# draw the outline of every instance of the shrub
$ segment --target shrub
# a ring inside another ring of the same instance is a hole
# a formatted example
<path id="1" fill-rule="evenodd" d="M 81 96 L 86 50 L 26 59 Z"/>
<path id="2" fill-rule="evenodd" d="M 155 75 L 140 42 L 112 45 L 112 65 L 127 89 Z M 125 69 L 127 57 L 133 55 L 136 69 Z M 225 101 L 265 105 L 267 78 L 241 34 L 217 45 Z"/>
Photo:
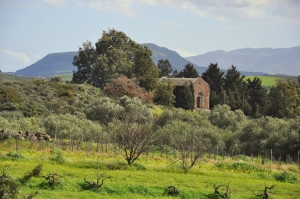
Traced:
<path id="1" fill-rule="evenodd" d="M 5 154 L 13 160 L 19 159 L 23 159 L 24 158 L 21 152 L 18 151 L 14 153 L 15 152 L 9 151 L 8 154 Z"/>
<path id="2" fill-rule="evenodd" d="M 49 81 L 54 82 L 58 82 L 62 83 L 63 81 L 62 77 L 60 76 L 53 76 L 49 78 Z"/>
<path id="3" fill-rule="evenodd" d="M 283 172 L 279 174 L 274 174 L 274 178 L 278 181 L 285 182 L 287 182 L 295 184 L 297 181 L 297 177 L 293 174 L 286 171 Z"/>
<path id="4" fill-rule="evenodd" d="M 131 98 L 138 97 L 142 102 L 147 103 L 152 103 L 153 99 L 154 96 L 152 92 L 147 91 L 143 88 L 139 86 L 136 82 L 131 79 L 129 79 L 126 77 L 120 77 L 105 85 L 104 89 L 105 93 L 109 96 L 115 99 L 119 99 L 121 97 L 125 95 Z"/>
<path id="5" fill-rule="evenodd" d="M 7 175 L 6 175 L 5 171 L 8 167 L 4 169 L 3 172 L 2 176 L 0 176 L 0 198 L 3 199 L 13 199 L 17 198 L 17 197 L 19 193 L 19 185 L 18 181 Z"/>
<path id="6" fill-rule="evenodd" d="M 5 102 L 16 103 L 23 102 L 23 99 L 19 97 L 17 93 L 14 89 L 10 88 L 7 88 L 3 87 L 5 88 L 0 88 L 0 102 L 5 103 Z"/>
<path id="7" fill-rule="evenodd" d="M 20 183 L 23 185 L 27 183 L 30 179 L 32 177 L 36 177 L 40 176 L 42 171 L 43 166 L 44 165 L 40 164 L 39 165 L 35 167 L 32 171 L 26 174 L 20 179 Z"/>
<path id="8" fill-rule="evenodd" d="M 253 164 L 248 164 L 239 162 L 229 163 L 221 163 L 219 162 L 214 165 L 219 169 L 224 170 L 232 170 L 241 172 L 245 173 L 249 173 L 268 172 L 268 170 L 262 169 L 257 166 L 251 165 Z"/>
<path id="9" fill-rule="evenodd" d="M 53 162 L 60 164 L 64 164 L 65 163 L 65 159 L 62 155 L 62 154 L 59 153 L 57 156 L 52 157 L 48 158 Z"/>

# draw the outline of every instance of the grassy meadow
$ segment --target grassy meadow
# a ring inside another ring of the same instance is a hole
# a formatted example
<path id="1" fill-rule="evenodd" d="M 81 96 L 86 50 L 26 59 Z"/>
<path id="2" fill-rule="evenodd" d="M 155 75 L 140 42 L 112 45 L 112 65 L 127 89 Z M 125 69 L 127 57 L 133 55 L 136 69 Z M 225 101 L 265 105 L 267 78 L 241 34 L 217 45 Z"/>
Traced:
<path id="1" fill-rule="evenodd" d="M 230 198 L 242 199 L 257 198 L 253 193 L 262 193 L 265 186 L 275 185 L 274 189 L 270 191 L 272 199 L 298 199 L 300 196 L 300 173 L 297 164 L 284 164 L 280 165 L 268 162 L 262 167 L 260 158 L 255 158 L 253 162 L 251 158 L 241 155 L 234 158 L 230 157 L 225 158 L 218 156 L 216 160 L 211 159 L 206 156 L 191 169 L 185 173 L 181 168 L 179 162 L 173 163 L 179 159 L 172 154 L 167 155 L 156 152 L 142 155 L 134 164 L 130 166 L 126 165 L 125 161 L 121 155 L 117 154 L 112 150 L 105 152 L 99 152 L 73 151 L 57 149 L 37 150 L 38 146 L 24 147 L 27 143 L 23 142 L 23 149 L 16 152 L 11 148 L 7 147 L 7 143 L 0 143 L 0 173 L 6 166 L 10 167 L 5 171 L 8 176 L 16 178 L 20 178 L 39 164 L 43 165 L 42 175 L 47 175 L 50 173 L 57 173 L 62 177 L 58 184 L 50 188 L 43 177 L 32 177 L 28 183 L 20 188 L 20 194 L 21 198 L 30 193 L 38 191 L 38 195 L 33 198 L 46 198 L 50 199 L 65 198 L 83 199 L 84 198 L 138 199 L 155 198 L 168 199 L 166 198 L 199 199 L 214 199 L 221 198 L 214 194 L 214 190 L 213 185 L 229 185 L 231 191 Z M 89 188 L 88 184 L 84 182 L 84 177 L 89 181 L 96 181 L 96 177 L 102 174 L 108 178 L 104 180 L 102 187 L 97 190 L 93 190 Z M 178 196 L 170 196 L 165 193 L 165 188 L 171 185 L 174 186 L 180 191 Z M 220 193 L 225 193 L 225 187 L 220 187 Z M 293 178 L 289 178 L 282 174 L 286 174 Z M 276 180 L 276 175 L 281 177 Z M 284 179 L 279 182 L 278 179 Z"/>
<path id="2" fill-rule="evenodd" d="M 262 82 L 262 86 L 265 87 L 269 87 L 275 85 L 277 80 L 282 79 L 283 79 L 283 78 L 275 76 L 247 76 L 244 78 L 245 80 L 249 78 L 252 82 L 255 77 L 256 77 L 260 78 Z"/>

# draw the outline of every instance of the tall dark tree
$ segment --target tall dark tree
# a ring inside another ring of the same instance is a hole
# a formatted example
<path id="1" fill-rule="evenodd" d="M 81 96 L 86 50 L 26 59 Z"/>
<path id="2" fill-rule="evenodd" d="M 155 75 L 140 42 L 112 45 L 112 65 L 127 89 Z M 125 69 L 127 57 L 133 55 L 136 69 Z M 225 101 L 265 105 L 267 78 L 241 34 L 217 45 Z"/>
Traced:
<path id="1" fill-rule="evenodd" d="M 189 84 L 185 83 L 185 84 L 181 90 L 179 96 L 179 107 L 180 107 L 186 110 L 193 110 L 194 106 L 194 100 L 193 89 L 192 84 Z"/>
<path id="2" fill-rule="evenodd" d="M 246 77 L 240 73 L 235 66 L 232 65 L 227 71 L 224 77 L 224 89 L 228 91 L 229 90 L 234 90 L 235 85 L 238 89 L 239 90 L 243 90 L 245 87 L 245 82 L 242 80 Z"/>
<path id="3" fill-rule="evenodd" d="M 179 72 L 178 71 L 176 68 L 173 72 L 172 77 L 173 78 L 179 77 L 178 76 Z"/>
<path id="4" fill-rule="evenodd" d="M 247 86 L 245 81 L 242 80 L 246 77 L 244 75 L 240 75 L 242 74 L 237 70 L 235 66 L 232 65 L 231 68 L 228 69 L 224 77 L 224 88 L 228 94 L 229 98 L 229 101 L 225 103 L 228 104 L 230 107 L 231 105 L 232 110 L 241 109 L 243 109 L 243 104 L 245 104 L 245 97 L 243 100 L 243 94 L 244 96 L 244 97 L 249 95 L 245 92 L 247 91 Z"/>
<path id="5" fill-rule="evenodd" d="M 187 64 L 186 64 L 184 68 L 181 73 L 182 73 L 181 76 L 185 78 L 195 78 L 199 77 L 198 71 L 196 69 L 193 64 L 189 63 Z"/>
<path id="6" fill-rule="evenodd" d="M 258 117 L 265 114 L 267 110 L 269 102 L 268 103 L 267 93 L 267 89 L 263 88 L 261 84 L 262 82 L 260 78 L 256 77 L 251 81 L 248 77 L 247 81 L 247 85 L 249 97 L 249 102 L 251 106 L 251 116 L 256 117 Z"/>
<path id="7" fill-rule="evenodd" d="M 224 95 L 222 87 L 224 82 L 224 72 L 219 68 L 217 63 L 215 64 L 211 63 L 205 72 L 203 72 L 201 77 L 210 85 L 210 108 L 214 108 L 213 107 L 218 104 L 222 104 Z"/>
<path id="8" fill-rule="evenodd" d="M 152 52 L 148 47 L 140 45 L 136 47 L 135 54 L 133 58 L 133 64 L 134 62 L 133 69 L 133 75 L 138 81 L 140 86 L 145 88 L 147 91 L 151 91 L 155 89 L 157 85 L 157 82 L 159 75 L 157 68 L 154 63 L 151 57 L 152 53 Z"/>
<path id="9" fill-rule="evenodd" d="M 159 60 L 157 65 L 159 70 L 159 77 L 164 77 L 162 76 L 169 77 L 170 77 L 170 73 L 174 72 L 173 71 L 172 66 L 168 60 L 166 59 L 164 60 Z"/>
<path id="10" fill-rule="evenodd" d="M 88 42 L 83 43 L 83 47 L 79 47 L 78 55 L 74 56 L 73 63 L 73 65 L 77 66 L 77 72 L 73 71 L 73 77 L 72 82 L 75 83 L 80 83 L 78 84 L 86 83 L 91 84 L 93 80 L 92 79 L 93 70 L 96 57 L 97 57 L 97 54 L 91 42 L 87 41 Z"/>

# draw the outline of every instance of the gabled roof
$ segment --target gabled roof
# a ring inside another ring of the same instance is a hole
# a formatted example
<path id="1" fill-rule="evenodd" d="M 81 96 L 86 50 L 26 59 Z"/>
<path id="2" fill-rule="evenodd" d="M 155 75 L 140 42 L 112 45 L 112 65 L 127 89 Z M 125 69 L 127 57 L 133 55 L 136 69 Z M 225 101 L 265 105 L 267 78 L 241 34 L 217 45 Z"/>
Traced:
<path id="1" fill-rule="evenodd" d="M 186 82 L 188 84 L 189 84 L 197 80 L 199 78 L 172 78 L 162 77 L 161 76 L 160 81 L 167 82 L 169 79 L 174 85 L 175 86 L 184 86 Z"/>

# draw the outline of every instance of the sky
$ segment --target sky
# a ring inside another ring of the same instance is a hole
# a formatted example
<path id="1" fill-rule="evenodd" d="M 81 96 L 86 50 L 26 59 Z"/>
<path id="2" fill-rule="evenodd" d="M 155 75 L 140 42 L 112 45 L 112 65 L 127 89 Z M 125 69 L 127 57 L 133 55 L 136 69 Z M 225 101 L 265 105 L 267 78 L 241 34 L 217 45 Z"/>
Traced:
<path id="1" fill-rule="evenodd" d="M 133 40 L 139 43 L 153 43 L 177 52 L 184 57 L 193 56 L 217 50 L 223 50 L 227 51 L 244 48 L 285 48 L 300 46 L 300 0 L 0 0 L 0 71 L 5 72 L 13 72 L 26 67 L 34 63 L 50 53 L 77 51 L 83 42 L 90 41 L 95 44 L 102 35 L 103 31 L 114 29 L 123 32 Z"/>

